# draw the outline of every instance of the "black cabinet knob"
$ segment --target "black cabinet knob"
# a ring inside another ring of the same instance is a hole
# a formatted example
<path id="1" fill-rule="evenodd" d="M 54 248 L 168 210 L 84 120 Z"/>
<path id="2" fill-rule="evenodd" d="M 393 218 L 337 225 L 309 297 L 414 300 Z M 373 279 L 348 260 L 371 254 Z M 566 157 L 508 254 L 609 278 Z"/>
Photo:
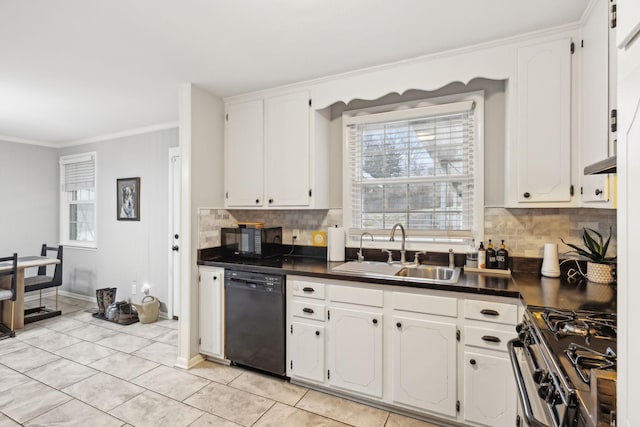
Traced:
<path id="1" fill-rule="evenodd" d="M 529 192 L 525 192 L 523 195 L 524 198 L 530 198 L 530 194 Z"/>
<path id="2" fill-rule="evenodd" d="M 377 325 L 378 321 L 378 320 L 374 318 L 372 321 L 374 325 Z"/>
<path id="3" fill-rule="evenodd" d="M 259 204 L 260 202 L 260 200 L 258 199 L 256 199 L 256 204 Z"/>
<path id="4" fill-rule="evenodd" d="M 470 364 L 472 365 L 476 365 L 476 363 L 477 363 L 475 359 L 470 359 Z"/>
<path id="5" fill-rule="evenodd" d="M 603 191 L 599 189 L 596 189 L 595 191 L 595 195 L 598 196 L 603 193 Z"/>
<path id="6" fill-rule="evenodd" d="M 402 324 L 399 322 L 397 322 L 396 325 L 399 329 L 400 328 L 402 327 Z"/>
<path id="7" fill-rule="evenodd" d="M 214 275 L 213 278 L 214 281 L 217 280 L 218 276 L 216 275 Z"/>
<path id="8" fill-rule="evenodd" d="M 315 332 L 316 336 L 319 336 L 321 334 L 319 333 L 321 332 L 317 331 Z"/>
<path id="9" fill-rule="evenodd" d="M 270 204 L 274 202 L 274 200 L 273 199 L 269 199 L 268 201 Z"/>
<path id="10" fill-rule="evenodd" d="M 174 236 L 175 239 L 178 239 L 179 237 L 178 233 L 177 235 L 176 233 Z"/>

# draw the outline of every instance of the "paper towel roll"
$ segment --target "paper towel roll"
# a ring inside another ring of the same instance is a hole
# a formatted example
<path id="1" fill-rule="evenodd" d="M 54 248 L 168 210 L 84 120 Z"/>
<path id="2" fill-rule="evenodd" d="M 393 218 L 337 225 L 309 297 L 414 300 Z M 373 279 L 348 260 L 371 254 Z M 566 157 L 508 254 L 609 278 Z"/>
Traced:
<path id="1" fill-rule="evenodd" d="M 345 261 L 345 231 L 343 227 L 328 227 L 327 239 L 328 247 L 327 249 L 328 261 Z"/>

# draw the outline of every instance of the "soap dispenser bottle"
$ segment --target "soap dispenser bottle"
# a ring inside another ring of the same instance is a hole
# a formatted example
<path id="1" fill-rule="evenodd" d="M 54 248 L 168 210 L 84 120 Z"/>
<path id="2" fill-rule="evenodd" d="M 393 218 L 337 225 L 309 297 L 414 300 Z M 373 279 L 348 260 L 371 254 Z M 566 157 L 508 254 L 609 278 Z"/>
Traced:
<path id="1" fill-rule="evenodd" d="M 483 269 L 487 268 L 486 267 L 486 251 L 483 243 L 481 240 L 478 250 L 478 268 Z"/>
<path id="2" fill-rule="evenodd" d="M 491 239 L 489 239 L 486 251 L 486 255 L 487 267 L 489 269 L 496 269 L 497 267 L 496 252 L 492 243 Z"/>
<path id="3" fill-rule="evenodd" d="M 502 240 L 498 250 L 496 253 L 497 265 L 498 269 L 508 270 L 509 260 L 509 256 L 504 244 L 504 240 Z"/>

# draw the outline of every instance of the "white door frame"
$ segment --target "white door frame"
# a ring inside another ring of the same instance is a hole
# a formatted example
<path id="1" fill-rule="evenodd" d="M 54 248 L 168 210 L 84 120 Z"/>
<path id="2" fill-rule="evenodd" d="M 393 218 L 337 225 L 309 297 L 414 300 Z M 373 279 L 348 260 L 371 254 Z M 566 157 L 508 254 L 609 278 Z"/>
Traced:
<path id="1" fill-rule="evenodd" d="M 180 214 L 181 210 L 181 182 L 173 182 L 176 178 L 176 164 L 176 157 L 180 162 L 180 147 L 170 147 L 168 159 L 169 165 L 169 183 L 168 187 L 169 195 L 169 202 L 168 211 L 169 215 L 168 228 L 168 277 L 169 287 L 167 308 L 169 317 L 179 316 L 180 298 L 179 300 L 180 290 L 180 275 L 181 251 L 177 251 L 178 257 L 172 248 L 175 244 L 181 249 L 180 239 L 175 239 L 173 235 L 175 231 L 174 225 L 176 221 L 180 224 L 181 222 Z M 180 180 L 180 168 L 177 176 Z M 179 163 L 177 167 L 181 168 Z"/>

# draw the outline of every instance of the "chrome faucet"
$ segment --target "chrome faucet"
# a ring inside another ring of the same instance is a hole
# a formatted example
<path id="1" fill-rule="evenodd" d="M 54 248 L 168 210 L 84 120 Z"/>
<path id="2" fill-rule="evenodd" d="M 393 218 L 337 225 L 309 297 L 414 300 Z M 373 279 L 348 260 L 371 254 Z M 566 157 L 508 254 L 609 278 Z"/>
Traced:
<path id="1" fill-rule="evenodd" d="M 362 262 L 364 260 L 363 251 L 363 237 L 366 235 L 370 236 L 372 241 L 374 241 L 374 238 L 372 234 L 366 231 L 362 233 L 360 239 L 360 249 L 357 255 L 357 258 L 358 262 Z"/>
<path id="2" fill-rule="evenodd" d="M 390 241 L 394 241 L 394 237 L 396 229 L 399 227 L 401 230 L 402 236 L 401 249 L 400 254 L 401 252 L 401 259 L 400 261 L 402 265 L 406 264 L 406 252 L 405 248 L 406 236 L 404 227 L 399 223 L 397 223 L 393 226 L 391 234 Z"/>

